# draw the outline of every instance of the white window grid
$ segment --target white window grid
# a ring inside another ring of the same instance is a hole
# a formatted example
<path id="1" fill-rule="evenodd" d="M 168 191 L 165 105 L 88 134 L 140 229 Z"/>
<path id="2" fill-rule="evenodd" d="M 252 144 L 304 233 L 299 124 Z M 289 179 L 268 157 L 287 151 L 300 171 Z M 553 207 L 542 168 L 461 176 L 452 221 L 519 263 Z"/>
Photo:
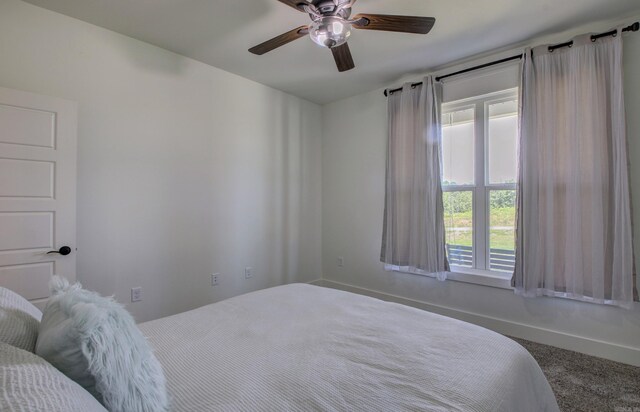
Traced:
<path id="1" fill-rule="evenodd" d="M 468 191 L 472 192 L 473 205 L 472 210 L 473 234 L 472 271 L 465 267 L 452 265 L 452 271 L 470 272 L 476 271 L 496 273 L 490 268 L 490 234 L 489 229 L 490 210 L 489 203 L 491 191 L 502 190 L 516 190 L 516 183 L 493 184 L 489 182 L 488 164 L 489 106 L 493 104 L 511 101 L 518 98 L 518 88 L 505 90 L 443 104 L 442 109 L 442 115 L 463 110 L 474 109 L 474 185 L 442 185 L 443 192 L 463 192 Z M 498 274 L 505 277 L 511 276 L 503 272 Z"/>

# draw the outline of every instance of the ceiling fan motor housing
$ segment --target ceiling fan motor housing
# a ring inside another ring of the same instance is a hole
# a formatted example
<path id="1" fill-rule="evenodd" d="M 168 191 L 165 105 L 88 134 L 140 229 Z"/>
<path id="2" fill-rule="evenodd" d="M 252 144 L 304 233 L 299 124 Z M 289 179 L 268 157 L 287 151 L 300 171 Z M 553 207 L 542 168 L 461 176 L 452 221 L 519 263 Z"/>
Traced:
<path id="1" fill-rule="evenodd" d="M 299 3 L 298 8 L 309 13 L 310 17 L 314 21 L 323 17 L 334 16 L 338 16 L 344 19 L 348 19 L 351 13 L 350 0 L 326 1 L 328 0 L 314 0 L 307 3 Z"/>
<path id="2" fill-rule="evenodd" d="M 329 2 L 325 2 L 318 5 L 317 8 L 322 14 L 327 13 L 332 13 L 338 7 L 331 1 L 327 1 Z"/>

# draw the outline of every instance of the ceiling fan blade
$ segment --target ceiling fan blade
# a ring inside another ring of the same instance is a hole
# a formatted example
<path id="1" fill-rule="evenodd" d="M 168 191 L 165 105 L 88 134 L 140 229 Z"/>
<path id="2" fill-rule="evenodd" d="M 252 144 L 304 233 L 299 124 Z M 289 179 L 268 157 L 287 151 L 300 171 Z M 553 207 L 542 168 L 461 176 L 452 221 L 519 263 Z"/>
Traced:
<path id="1" fill-rule="evenodd" d="M 298 7 L 299 4 L 304 4 L 306 0 L 277 0 L 280 2 L 291 7 L 296 9 L 296 10 L 304 12 L 302 11 L 305 11 Z"/>
<path id="2" fill-rule="evenodd" d="M 273 38 L 256 46 L 252 47 L 249 51 L 250 52 L 257 55 L 262 55 L 266 53 L 284 45 L 290 42 L 298 39 L 307 35 L 308 33 L 308 26 L 302 26 L 288 32 Z"/>
<path id="3" fill-rule="evenodd" d="M 386 31 L 421 34 L 426 34 L 430 32 L 435 23 L 435 18 L 431 17 L 405 16 L 370 14 L 358 14 L 352 19 L 354 20 L 353 27 L 357 29 Z"/>
<path id="4" fill-rule="evenodd" d="M 354 68 L 355 66 L 348 44 L 345 43 L 341 45 L 331 48 L 332 53 L 339 71 L 342 72 L 350 70 Z"/>

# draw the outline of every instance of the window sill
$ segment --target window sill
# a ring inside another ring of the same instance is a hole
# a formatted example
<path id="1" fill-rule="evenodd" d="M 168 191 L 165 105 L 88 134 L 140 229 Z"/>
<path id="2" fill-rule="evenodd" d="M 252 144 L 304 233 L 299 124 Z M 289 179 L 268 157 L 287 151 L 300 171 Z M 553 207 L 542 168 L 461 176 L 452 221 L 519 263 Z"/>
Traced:
<path id="1" fill-rule="evenodd" d="M 502 272 L 487 271 L 464 267 L 451 266 L 451 271 L 447 273 L 447 279 L 467 283 L 475 284 L 492 287 L 512 290 L 511 281 L 512 275 L 508 273 Z"/>
<path id="2" fill-rule="evenodd" d="M 511 274 L 503 272 L 499 272 L 489 271 L 457 266 L 452 266 L 450 271 L 446 273 L 446 280 L 450 280 L 454 281 L 504 289 L 513 290 L 511 283 Z M 385 265 L 385 270 L 422 276 L 437 278 L 436 274 L 434 274 L 418 271 L 411 271 L 406 268 L 402 268 L 395 266 Z"/>

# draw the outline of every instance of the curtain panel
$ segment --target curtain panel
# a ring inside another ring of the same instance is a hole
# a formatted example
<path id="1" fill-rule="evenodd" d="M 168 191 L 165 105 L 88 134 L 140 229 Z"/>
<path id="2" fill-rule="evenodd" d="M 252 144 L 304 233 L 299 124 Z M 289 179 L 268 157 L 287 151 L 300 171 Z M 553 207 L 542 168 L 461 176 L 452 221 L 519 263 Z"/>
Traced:
<path id="1" fill-rule="evenodd" d="M 572 47 L 549 51 L 546 45 L 525 52 L 522 71 L 519 164 L 516 235 L 516 265 L 513 281 L 517 293 L 526 296 L 557 296 L 630 308 L 634 297 L 632 230 L 623 86 L 622 49 L 622 34 L 619 30 L 618 36 L 602 38 L 592 43 L 589 35 L 576 37 Z"/>
<path id="2" fill-rule="evenodd" d="M 386 187 L 381 256 L 381 261 L 394 268 L 420 273 L 437 273 L 441 279 L 448 268 L 445 253 L 444 213 L 441 184 L 442 165 L 441 156 L 442 142 L 441 117 L 442 85 L 429 76 L 424 79 L 422 85 L 416 86 L 405 84 L 401 92 L 391 93 L 388 99 L 388 147 L 386 171 Z"/>

